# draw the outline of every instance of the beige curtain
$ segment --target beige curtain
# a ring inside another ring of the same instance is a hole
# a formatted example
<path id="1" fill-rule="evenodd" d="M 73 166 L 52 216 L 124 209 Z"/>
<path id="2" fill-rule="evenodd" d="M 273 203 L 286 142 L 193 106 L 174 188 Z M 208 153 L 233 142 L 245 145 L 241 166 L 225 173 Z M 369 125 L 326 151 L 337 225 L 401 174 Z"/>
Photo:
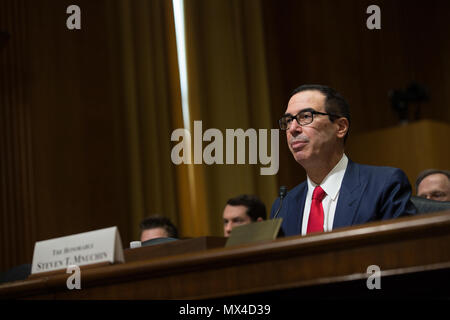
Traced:
<path id="1" fill-rule="evenodd" d="M 257 0 L 185 0 L 185 7 L 191 128 L 195 120 L 202 120 L 203 132 L 209 128 L 217 128 L 225 135 L 226 129 L 266 129 L 275 128 L 270 116 L 269 93 L 265 52 L 261 2 Z M 206 203 L 209 219 L 209 229 L 213 235 L 223 235 L 222 219 L 221 215 L 227 199 L 242 193 L 250 193 L 258 195 L 265 203 L 269 213 L 271 204 L 276 196 L 276 183 L 275 176 L 266 176 L 260 175 L 261 164 L 253 165 L 206 165 L 197 165 L 200 172 L 197 178 L 203 185 L 201 200 Z"/>
<path id="2" fill-rule="evenodd" d="M 177 184 L 177 171 L 170 158 L 171 144 L 170 137 L 175 125 L 181 118 L 178 71 L 171 1 L 161 0 L 136 0 L 132 1 L 112 1 L 109 5 L 111 29 L 118 31 L 110 34 L 111 42 L 119 52 L 118 59 L 114 64 L 121 80 L 117 82 L 117 96 L 123 108 L 129 157 L 129 181 L 131 200 L 130 216 L 134 239 L 139 237 L 138 223 L 148 215 L 157 213 L 169 217 L 179 228 L 182 235 L 186 234 L 185 228 L 180 226 L 178 189 Z"/>
<path id="3" fill-rule="evenodd" d="M 171 1 L 163 0 L 117 2 L 118 19 L 110 23 L 118 23 L 123 79 L 123 99 L 127 113 L 130 160 L 133 225 L 137 225 L 142 218 L 152 212 L 160 212 L 171 218 L 178 226 L 183 237 L 193 237 L 209 235 L 223 236 L 221 213 L 227 199 L 242 193 L 251 193 L 260 196 L 269 211 L 276 194 L 276 176 L 260 176 L 260 165 L 205 165 L 183 164 L 175 167 L 170 160 L 171 148 L 176 144 L 170 141 L 170 133 L 177 128 L 183 128 L 173 17 Z M 191 134 L 193 135 L 194 120 L 202 120 L 203 132 L 209 128 L 217 128 L 225 134 L 225 129 L 269 129 L 275 127 L 270 117 L 269 93 L 263 31 L 261 1 L 223 0 L 185 0 L 185 9 Z"/>
<path id="4" fill-rule="evenodd" d="M 122 82 L 118 84 L 118 92 L 122 93 L 120 100 L 125 106 L 130 160 L 130 189 L 132 201 L 132 225 L 136 226 L 143 217 L 155 211 L 170 217 L 178 226 L 183 237 L 195 237 L 209 235 L 223 236 L 221 213 L 227 199 L 242 193 L 253 193 L 261 197 L 269 210 L 276 193 L 276 176 L 260 176 L 260 165 L 213 165 L 183 164 L 175 167 L 170 160 L 171 148 L 176 144 L 170 141 L 171 132 L 177 128 L 183 128 L 172 4 L 169 0 L 112 1 L 112 10 L 117 15 L 110 23 L 117 26 L 118 32 L 114 38 L 122 55 L 119 62 Z M 191 135 L 194 127 L 193 121 L 201 119 L 204 131 L 209 128 L 217 128 L 225 134 L 225 129 L 269 129 L 274 127 L 270 115 L 267 74 L 261 4 L 259 0 L 214 0 L 185 0 L 185 8 Z"/>

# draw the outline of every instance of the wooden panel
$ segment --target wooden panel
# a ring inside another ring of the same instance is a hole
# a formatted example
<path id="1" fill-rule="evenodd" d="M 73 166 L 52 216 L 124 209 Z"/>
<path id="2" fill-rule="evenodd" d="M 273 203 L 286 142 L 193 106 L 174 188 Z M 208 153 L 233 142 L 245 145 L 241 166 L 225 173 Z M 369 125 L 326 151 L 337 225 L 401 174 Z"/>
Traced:
<path id="1" fill-rule="evenodd" d="M 32 149 L 31 108 L 28 94 L 27 79 L 29 63 L 26 53 L 30 51 L 30 46 L 24 39 L 28 39 L 28 32 L 26 25 L 27 16 L 24 10 L 24 0 L 0 2 L 0 30 L 7 34 L 6 41 L 0 44 L 0 173 L 0 271 L 12 266 L 25 263 L 31 260 L 32 250 L 32 245 L 36 240 L 36 222 L 34 176 Z"/>
<path id="2" fill-rule="evenodd" d="M 448 137 L 450 137 L 450 124 L 428 120 L 424 120 L 419 122 L 411 123 L 406 125 L 372 131 L 367 133 L 355 134 L 349 142 L 346 151 L 349 157 L 354 161 L 366 164 L 389 166 L 397 167 L 404 170 L 414 188 L 415 181 L 419 173 L 423 170 L 431 168 L 440 169 L 450 169 L 450 149 L 445 147 L 448 143 Z"/>
<path id="3" fill-rule="evenodd" d="M 66 9 L 72 1 L 35 0 L 5 0 L 0 2 L 0 30 L 7 32 L 11 37 L 0 52 L 0 105 L 1 209 L 0 270 L 3 271 L 15 265 L 31 262 L 34 241 L 52 238 L 117 225 L 125 242 L 130 241 L 131 228 L 128 213 L 127 159 L 124 144 L 124 121 L 116 87 L 120 77 L 116 72 L 114 61 L 119 60 L 119 55 L 111 44 L 115 37 L 113 17 L 106 4 L 109 0 L 95 1 L 79 1 L 82 17 L 82 29 L 73 31 L 66 29 Z"/>
<path id="4" fill-rule="evenodd" d="M 48 298 L 57 299 L 180 299 L 215 298 L 315 286 L 319 287 L 324 284 L 340 284 L 350 280 L 367 279 L 367 268 L 371 265 L 379 265 L 382 276 L 418 273 L 433 270 L 450 270 L 450 211 L 439 213 L 367 224 L 362 226 L 343 228 L 327 233 L 288 237 L 269 242 L 203 251 L 128 263 L 88 270 L 82 273 L 82 290 L 71 291 L 66 289 L 66 275 L 52 276 L 44 279 L 21 281 L 0 286 L 0 297 Z M 435 284 L 440 282 L 442 286 L 447 285 L 438 279 L 428 279 Z M 367 290 L 364 281 L 362 291 Z M 409 284 L 414 287 L 414 280 Z"/>
<path id="5" fill-rule="evenodd" d="M 65 23 L 67 17 L 66 8 L 72 3 L 68 1 L 41 1 L 39 6 L 32 5 L 26 6 L 30 13 L 30 40 L 33 50 L 28 57 L 30 64 L 28 79 L 30 86 L 28 98 L 31 104 L 35 174 L 36 204 L 37 216 L 38 240 L 47 239 L 117 225 L 124 241 L 129 240 L 129 232 L 127 198 L 126 154 L 124 146 L 124 123 L 119 120 L 123 117 L 116 91 L 114 91 L 114 70 L 110 64 L 116 57 L 109 54 L 113 51 L 109 41 L 106 6 L 104 1 L 81 1 L 76 4 L 81 7 L 82 19 L 81 30 L 68 30 Z"/>

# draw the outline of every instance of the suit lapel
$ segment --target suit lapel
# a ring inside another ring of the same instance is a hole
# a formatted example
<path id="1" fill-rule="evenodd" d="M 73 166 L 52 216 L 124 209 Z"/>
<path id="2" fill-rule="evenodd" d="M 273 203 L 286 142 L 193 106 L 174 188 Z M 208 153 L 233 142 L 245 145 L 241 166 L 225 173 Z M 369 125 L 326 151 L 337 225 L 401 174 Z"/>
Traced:
<path id="1" fill-rule="evenodd" d="M 296 212 L 290 216 L 293 217 L 293 218 L 291 222 L 294 227 L 295 225 L 295 230 L 296 234 L 301 234 L 302 228 L 303 215 L 305 203 L 306 196 L 308 190 L 306 180 L 300 187 L 298 191 L 294 196 L 295 205 L 293 207 Z"/>
<path id="2" fill-rule="evenodd" d="M 360 180 L 359 165 L 354 163 L 349 159 L 348 165 L 342 183 L 340 191 L 333 224 L 333 229 L 352 225 L 356 214 L 356 209 L 360 198 L 362 193 L 363 188 L 360 188 Z"/>

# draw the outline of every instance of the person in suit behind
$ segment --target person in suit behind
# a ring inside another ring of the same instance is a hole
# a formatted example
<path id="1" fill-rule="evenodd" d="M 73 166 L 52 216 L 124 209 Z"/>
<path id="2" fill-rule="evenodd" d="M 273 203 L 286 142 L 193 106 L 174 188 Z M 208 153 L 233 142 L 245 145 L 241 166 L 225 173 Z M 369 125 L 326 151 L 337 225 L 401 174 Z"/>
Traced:
<path id="1" fill-rule="evenodd" d="M 168 218 L 161 216 L 157 215 L 153 215 L 144 219 L 140 224 L 141 233 L 140 240 L 142 242 L 154 239 L 161 238 L 174 238 L 174 239 L 178 238 L 178 231 L 174 224 Z"/>
<path id="2" fill-rule="evenodd" d="M 229 237 L 233 228 L 237 226 L 265 220 L 266 218 L 266 208 L 264 204 L 259 198 L 253 195 L 249 195 L 243 194 L 228 200 L 223 212 L 224 232 L 224 237 Z"/>
<path id="3" fill-rule="evenodd" d="M 10 282 L 27 279 L 30 274 L 31 274 L 31 268 L 32 268 L 31 264 L 21 264 L 23 265 L 16 266 L 3 273 L 0 273 L 0 284 L 8 282 Z"/>
<path id="4" fill-rule="evenodd" d="M 331 230 L 342 227 L 415 214 L 416 210 L 410 200 L 411 194 L 411 186 L 404 172 L 397 168 L 362 165 L 353 162 L 344 154 L 345 142 L 348 136 L 351 118 L 348 104 L 342 96 L 332 88 L 322 85 L 303 85 L 294 90 L 291 96 L 285 113 L 279 121 L 280 128 L 286 132 L 288 146 L 296 161 L 306 170 L 307 180 L 301 183 L 286 194 L 278 216 L 283 218 L 282 231 L 286 236 Z M 281 203 L 278 197 L 272 207 L 271 214 L 272 218 Z"/>
<path id="5" fill-rule="evenodd" d="M 415 187 L 416 185 L 417 196 L 433 200 L 440 201 L 450 201 L 450 171 L 446 170 L 427 169 L 421 172 L 418 176 L 416 180 Z"/>

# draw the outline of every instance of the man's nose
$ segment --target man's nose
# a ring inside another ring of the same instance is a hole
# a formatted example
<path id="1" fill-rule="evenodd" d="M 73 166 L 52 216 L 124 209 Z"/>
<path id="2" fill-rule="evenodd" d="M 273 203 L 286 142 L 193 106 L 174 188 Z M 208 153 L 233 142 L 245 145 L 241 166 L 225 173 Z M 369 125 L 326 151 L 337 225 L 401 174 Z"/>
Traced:
<path id="1" fill-rule="evenodd" d="M 232 229 L 232 225 L 230 221 L 229 224 L 228 222 L 225 226 L 225 234 L 228 235 L 230 234 Z"/>
<path id="2" fill-rule="evenodd" d="M 296 119 L 293 119 L 290 124 L 288 131 L 290 135 L 295 136 L 302 132 L 302 126 L 299 125 Z"/>

